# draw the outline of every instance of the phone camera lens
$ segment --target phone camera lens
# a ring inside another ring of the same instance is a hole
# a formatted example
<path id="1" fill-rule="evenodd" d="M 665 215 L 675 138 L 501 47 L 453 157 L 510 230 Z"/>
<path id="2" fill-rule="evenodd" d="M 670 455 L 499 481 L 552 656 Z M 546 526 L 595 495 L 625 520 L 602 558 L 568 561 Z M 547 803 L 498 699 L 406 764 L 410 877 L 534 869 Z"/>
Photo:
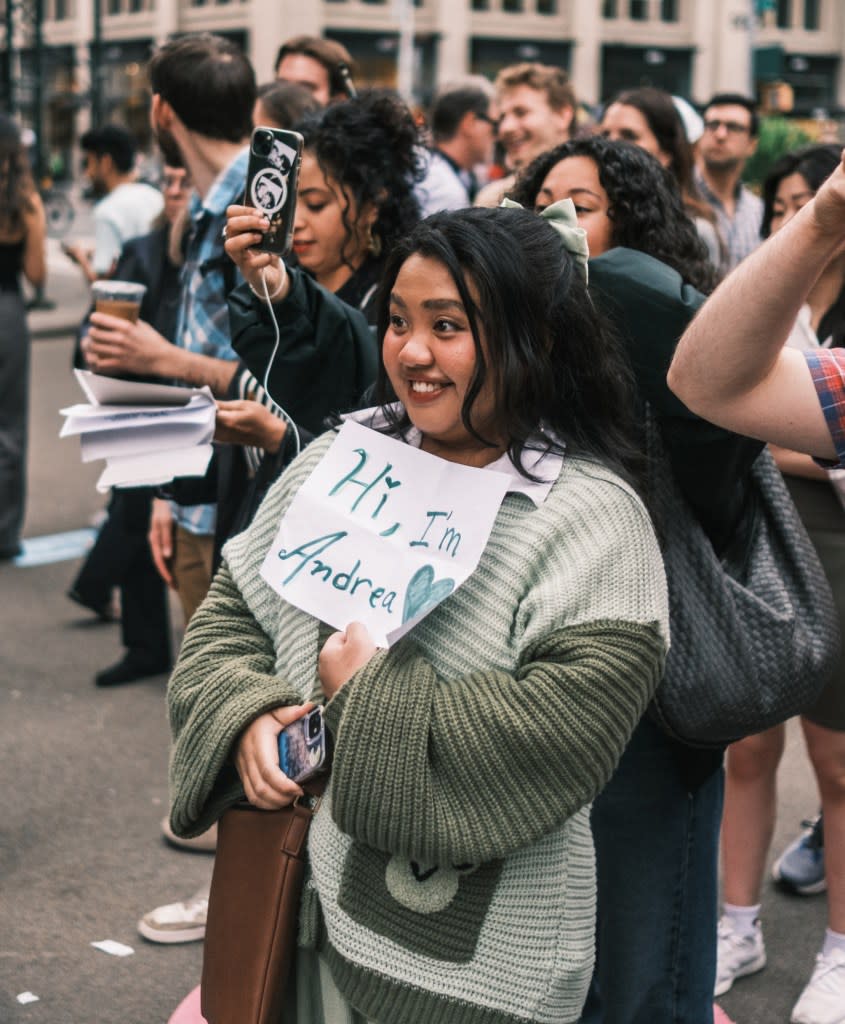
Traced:
<path id="1" fill-rule="evenodd" d="M 261 157 L 268 157 L 272 151 L 274 139 L 271 133 L 264 131 L 255 133 L 253 141 L 253 150 L 255 154 Z"/>
<path id="2" fill-rule="evenodd" d="M 308 724 L 308 733 L 309 739 L 314 739 L 319 735 L 321 722 L 319 713 L 310 716 Z"/>

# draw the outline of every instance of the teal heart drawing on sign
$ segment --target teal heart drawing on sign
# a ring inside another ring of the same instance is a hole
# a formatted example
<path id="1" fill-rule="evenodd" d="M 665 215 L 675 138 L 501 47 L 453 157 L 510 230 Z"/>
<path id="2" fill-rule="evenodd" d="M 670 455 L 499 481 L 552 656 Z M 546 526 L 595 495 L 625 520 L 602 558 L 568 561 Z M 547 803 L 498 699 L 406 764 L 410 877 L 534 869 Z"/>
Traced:
<path id="1" fill-rule="evenodd" d="M 422 613 L 436 606 L 454 590 L 455 584 L 454 580 L 450 578 L 443 578 L 434 583 L 434 568 L 430 565 L 425 565 L 416 572 L 411 579 L 406 590 L 403 613 L 403 624 L 417 617 Z"/>

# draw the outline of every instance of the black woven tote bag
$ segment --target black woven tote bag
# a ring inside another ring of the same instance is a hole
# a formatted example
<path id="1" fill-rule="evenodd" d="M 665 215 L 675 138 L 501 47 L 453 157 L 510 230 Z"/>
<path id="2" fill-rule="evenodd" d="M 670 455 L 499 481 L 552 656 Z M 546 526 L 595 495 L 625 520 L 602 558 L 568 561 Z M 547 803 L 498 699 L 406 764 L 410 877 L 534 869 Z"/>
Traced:
<path id="1" fill-rule="evenodd" d="M 811 707 L 834 668 L 840 651 L 839 623 L 828 581 L 774 459 L 766 448 L 752 465 L 750 487 L 753 520 L 744 565 L 733 573 L 722 564 L 674 481 L 668 459 L 664 457 L 656 425 L 652 419 L 648 424 L 651 498 L 662 517 L 663 553 L 669 589 L 671 644 L 662 681 L 648 711 L 667 733 L 691 746 L 718 747 L 777 724 Z"/>

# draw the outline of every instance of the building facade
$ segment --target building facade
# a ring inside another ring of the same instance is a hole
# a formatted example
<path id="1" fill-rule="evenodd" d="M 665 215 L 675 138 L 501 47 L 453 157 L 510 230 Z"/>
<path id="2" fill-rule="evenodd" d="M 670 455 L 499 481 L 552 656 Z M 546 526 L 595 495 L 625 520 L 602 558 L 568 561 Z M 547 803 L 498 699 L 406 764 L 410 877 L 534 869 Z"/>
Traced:
<path id="1" fill-rule="evenodd" d="M 328 36 L 344 43 L 359 65 L 359 81 L 395 85 L 402 34 L 413 39 L 413 99 L 424 104 L 438 84 L 470 71 L 492 76 L 505 64 L 531 59 L 561 65 L 569 71 L 580 99 L 595 105 L 625 87 L 652 83 L 701 103 L 715 91 L 748 91 L 767 82 L 787 82 L 798 115 L 839 114 L 845 106 L 845 2 L 841 0 L 0 0 L 6 7 L 3 24 L 14 45 L 5 45 L 0 60 L 0 82 L 7 83 L 0 105 L 20 112 L 24 121 L 33 126 L 37 98 L 45 147 L 57 166 L 70 155 L 73 139 L 93 121 L 121 121 L 147 142 L 148 87 L 144 67 L 152 48 L 176 33 L 209 30 L 237 40 L 252 58 L 259 81 L 272 79 L 275 54 L 283 38 L 302 33 Z M 38 32 L 31 21 L 36 11 Z"/>

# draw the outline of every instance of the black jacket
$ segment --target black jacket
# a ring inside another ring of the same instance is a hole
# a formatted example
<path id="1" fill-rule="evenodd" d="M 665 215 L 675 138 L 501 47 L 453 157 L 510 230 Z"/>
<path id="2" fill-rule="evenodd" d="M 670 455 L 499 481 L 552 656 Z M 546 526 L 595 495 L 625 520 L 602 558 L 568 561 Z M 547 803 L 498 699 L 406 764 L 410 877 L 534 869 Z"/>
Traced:
<path id="1" fill-rule="evenodd" d="M 740 529 L 747 506 L 747 484 L 750 467 L 765 445 L 761 442 L 735 434 L 695 416 L 668 388 L 666 377 L 678 340 L 707 297 L 685 283 L 676 271 L 642 252 L 619 247 L 589 261 L 589 289 L 599 308 L 611 319 L 625 342 L 641 396 L 650 404 L 659 424 L 662 439 L 678 486 L 719 554 L 744 543 Z"/>
<path id="2" fill-rule="evenodd" d="M 315 435 L 323 431 L 326 417 L 358 408 L 362 397 L 375 379 L 378 357 L 374 335 L 362 313 L 319 285 L 301 269 L 289 269 L 291 288 L 285 300 L 273 305 L 280 332 L 279 347 L 273 357 L 274 327 L 265 302 L 257 298 L 246 285 L 236 288 L 228 298 L 233 347 L 253 375 L 263 384 L 272 357 L 267 383 L 270 395 L 296 422 Z"/>

